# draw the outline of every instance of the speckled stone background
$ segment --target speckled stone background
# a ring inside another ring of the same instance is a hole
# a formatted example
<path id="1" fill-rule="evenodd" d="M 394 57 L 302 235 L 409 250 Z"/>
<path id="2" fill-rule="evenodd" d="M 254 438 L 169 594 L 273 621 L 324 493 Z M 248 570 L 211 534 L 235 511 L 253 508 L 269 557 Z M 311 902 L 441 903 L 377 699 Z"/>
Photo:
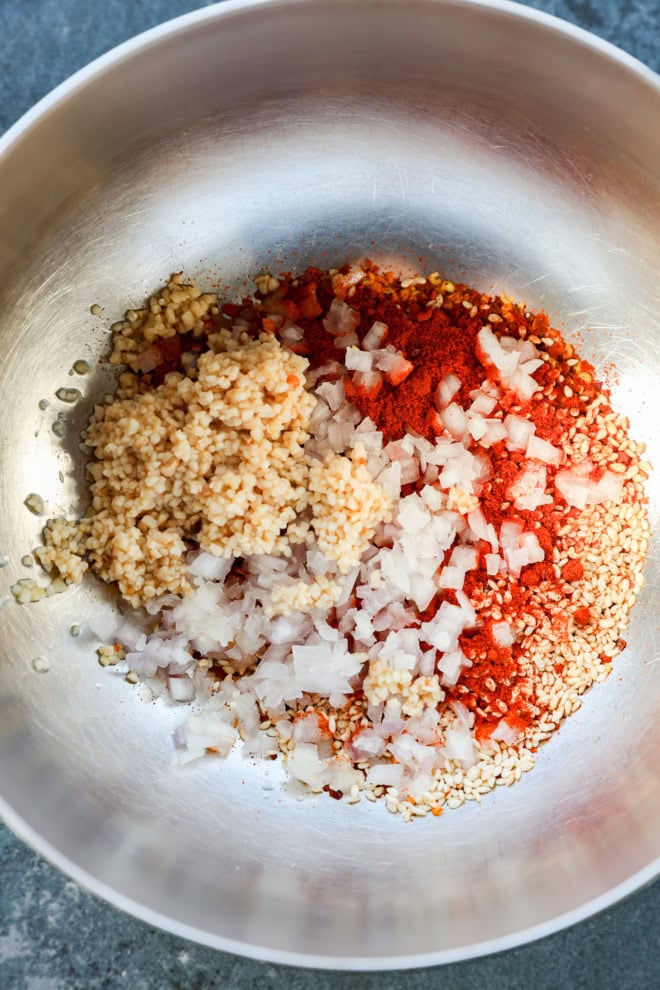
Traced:
<path id="1" fill-rule="evenodd" d="M 95 899 L 63 876 L 0 825 L 0 990 L 179 990 L 254 988 L 261 990 L 327 990 L 332 987 L 367 990 L 422 990 L 434 987 L 456 990 L 656 990 L 660 987 L 660 882 L 599 915 L 570 929 L 520 949 L 474 961 L 439 968 L 381 974 L 342 974 L 289 968 L 250 961 L 197 946 L 151 928 Z M 203 4 L 180 0 L 0 0 L 0 133 L 15 121 L 38 99 L 80 67 L 130 36 Z M 660 0 L 537 0 L 531 5 L 585 27 L 632 53 L 657 71 L 660 67 Z"/>

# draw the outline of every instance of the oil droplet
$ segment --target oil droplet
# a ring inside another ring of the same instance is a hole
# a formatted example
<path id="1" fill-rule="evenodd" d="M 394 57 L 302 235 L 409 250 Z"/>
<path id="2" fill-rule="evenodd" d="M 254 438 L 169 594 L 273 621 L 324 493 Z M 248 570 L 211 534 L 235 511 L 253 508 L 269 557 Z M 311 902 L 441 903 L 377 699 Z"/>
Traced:
<path id="1" fill-rule="evenodd" d="M 43 398 L 38 402 L 38 406 L 42 411 L 48 408 L 49 404 L 48 400 L 44 398 Z"/>
<path id="2" fill-rule="evenodd" d="M 84 360 L 78 360 L 74 362 L 72 370 L 78 375 L 84 375 L 88 374 L 90 370 L 90 366 L 88 362 Z"/>
<path id="3" fill-rule="evenodd" d="M 0 553 L 0 568 L 2 568 L 6 567 L 9 563 L 9 559 L 8 555 L 4 553 Z"/>
<path id="4" fill-rule="evenodd" d="M 25 506 L 29 509 L 29 511 L 36 515 L 42 515 L 45 511 L 45 504 L 43 499 L 37 493 L 30 493 L 24 501 Z"/>
<path id="5" fill-rule="evenodd" d="M 21 564 L 25 567 L 31 567 L 35 564 L 33 558 L 29 553 L 21 558 Z"/>
<path id="6" fill-rule="evenodd" d="M 32 665 L 34 670 L 39 673 L 44 673 L 50 670 L 51 666 L 51 661 L 46 657 L 40 656 L 32 659 Z"/>
<path id="7" fill-rule="evenodd" d="M 56 392 L 56 397 L 61 401 L 72 404 L 76 402 L 81 398 L 81 392 L 77 389 L 61 387 Z"/>
<path id="8" fill-rule="evenodd" d="M 52 430 L 55 435 L 59 438 L 63 438 L 65 434 L 66 430 L 64 422 L 60 420 L 56 420 L 52 425 Z"/>
<path id="9" fill-rule="evenodd" d="M 72 624 L 70 628 L 70 635 L 73 637 L 78 637 L 80 634 L 80 626 L 76 624 Z"/>

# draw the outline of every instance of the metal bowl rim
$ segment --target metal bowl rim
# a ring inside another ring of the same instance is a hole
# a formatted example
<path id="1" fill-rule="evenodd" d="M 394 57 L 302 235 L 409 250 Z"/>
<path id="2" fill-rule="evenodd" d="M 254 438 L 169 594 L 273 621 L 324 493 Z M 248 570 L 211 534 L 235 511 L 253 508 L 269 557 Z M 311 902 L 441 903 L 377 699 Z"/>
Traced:
<path id="1" fill-rule="evenodd" d="M 660 874 L 660 857 L 606 893 L 546 922 L 509 935 L 456 948 L 409 956 L 367 957 L 309 955 L 272 949 L 232 939 L 180 923 L 123 895 L 79 866 L 47 841 L 0 796 L 0 817 L 9 828 L 34 851 L 95 896 L 145 923 L 179 937 L 219 950 L 264 962 L 319 969 L 351 971 L 388 971 L 450 964 L 522 946 L 570 927 L 606 909 L 654 881 Z M 178 32 L 201 23 L 265 7 L 311 6 L 324 0 L 225 0 L 178 16 L 140 33 L 102 54 L 59 84 L 16 121 L 0 138 L 0 159 L 34 127 L 68 98 L 104 72 Z M 660 94 L 660 75 L 619 47 L 582 28 L 547 13 L 511 0 L 416 0 L 418 4 L 481 8 L 500 12 L 541 26 L 567 38 L 622 67 Z M 356 0 L 341 0 L 352 5 Z"/>

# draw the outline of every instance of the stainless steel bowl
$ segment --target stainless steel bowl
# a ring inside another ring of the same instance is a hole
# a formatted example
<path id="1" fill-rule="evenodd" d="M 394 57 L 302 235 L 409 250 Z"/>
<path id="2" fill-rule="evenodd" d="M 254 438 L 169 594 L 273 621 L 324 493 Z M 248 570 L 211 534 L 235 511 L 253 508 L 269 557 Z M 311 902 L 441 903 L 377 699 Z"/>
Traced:
<path id="1" fill-rule="evenodd" d="M 434 268 L 544 307 L 605 373 L 614 362 L 613 395 L 660 466 L 660 176 L 660 88 L 656 76 L 623 53 L 552 18 L 510 4 L 427 0 L 274 0 L 224 3 L 165 25 L 108 54 L 55 91 L 0 141 L 0 367 L 2 488 L 0 494 L 0 548 L 11 560 L 0 574 L 0 596 L 26 571 L 19 561 L 38 541 L 40 523 L 22 504 L 28 492 L 40 493 L 54 510 L 77 511 L 82 487 L 76 439 L 92 400 L 108 388 L 100 372 L 81 380 L 86 399 L 72 411 L 53 396 L 77 358 L 96 359 L 108 345 L 108 324 L 179 268 L 201 279 L 239 285 L 251 271 L 368 255 L 409 268 Z M 0 614 L 0 771 L 6 819 L 29 843 L 90 889 L 149 922 L 210 945 L 266 959 L 345 968 L 384 968 L 450 961 L 520 943 L 581 919 L 653 877 L 660 845 L 660 785 L 654 766 L 659 743 L 658 540 L 647 566 L 648 583 L 614 674 L 538 755 L 538 768 L 515 787 L 439 819 L 406 825 L 378 806 L 295 800 L 280 789 L 280 769 L 233 759 L 173 770 L 170 734 L 181 712 L 144 701 L 121 677 L 96 666 L 91 639 L 68 634 L 109 596 L 94 583 L 30 607 L 7 606 Z M 651 513 L 658 533 L 658 475 L 650 485 Z M 36 674 L 30 661 L 42 654 L 53 660 L 48 674 Z M 67 421 L 64 441 L 50 429 L 59 412 Z M 105 323 L 89 315 L 93 302 L 102 305 Z"/>

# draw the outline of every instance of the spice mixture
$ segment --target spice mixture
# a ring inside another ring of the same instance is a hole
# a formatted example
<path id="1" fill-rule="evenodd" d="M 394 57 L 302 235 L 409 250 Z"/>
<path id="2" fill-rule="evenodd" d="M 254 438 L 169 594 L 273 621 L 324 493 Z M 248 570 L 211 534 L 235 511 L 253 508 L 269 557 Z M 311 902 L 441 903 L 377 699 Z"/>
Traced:
<path id="1" fill-rule="evenodd" d="M 593 371 L 540 313 L 432 275 L 401 279 L 368 263 L 326 272 L 309 268 L 302 276 L 259 277 L 255 296 L 229 305 L 174 276 L 167 286 L 113 328 L 112 364 L 126 366 L 113 399 L 95 408 L 84 441 L 90 451 L 90 509 L 82 521 L 50 520 L 35 556 L 58 583 L 79 583 L 87 569 L 117 586 L 126 605 L 121 616 L 99 616 L 100 663 L 124 663 L 131 681 L 145 680 L 155 695 L 167 690 L 173 700 L 198 702 L 174 737 L 180 762 L 229 752 L 240 737 L 247 756 L 284 756 L 291 787 L 356 800 L 384 798 L 388 808 L 408 818 L 440 813 L 518 779 L 534 765 L 534 753 L 592 684 L 607 678 L 639 590 L 649 531 L 643 486 L 649 467 Z"/>

